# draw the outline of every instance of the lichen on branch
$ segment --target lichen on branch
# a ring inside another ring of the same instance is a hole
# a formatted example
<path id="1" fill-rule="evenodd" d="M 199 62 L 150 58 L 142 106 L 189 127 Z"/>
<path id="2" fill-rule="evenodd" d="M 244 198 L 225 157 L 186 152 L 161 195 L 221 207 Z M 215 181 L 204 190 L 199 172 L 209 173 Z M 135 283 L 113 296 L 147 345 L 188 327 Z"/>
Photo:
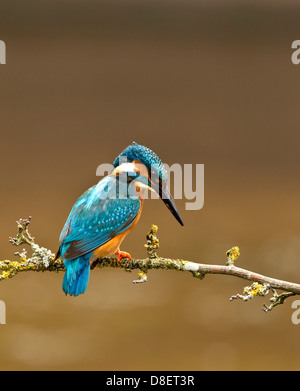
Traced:
<path id="1" fill-rule="evenodd" d="M 147 253 L 147 258 L 143 259 L 133 259 L 123 258 L 119 261 L 115 258 L 103 258 L 95 260 L 91 265 L 91 270 L 104 267 L 123 268 L 127 273 L 137 269 L 139 270 L 138 279 L 133 281 L 133 283 L 143 283 L 148 281 L 148 274 L 149 270 L 156 269 L 182 271 L 187 271 L 191 273 L 193 277 L 201 280 L 208 274 L 216 274 L 229 275 L 250 281 L 253 284 L 245 287 L 242 294 L 231 296 L 230 300 L 239 299 L 246 301 L 257 296 L 267 296 L 270 290 L 274 293 L 270 299 L 271 304 L 268 307 L 265 303 L 263 309 L 266 312 L 271 311 L 274 307 L 285 302 L 288 297 L 296 295 L 300 295 L 300 284 L 280 280 L 269 277 L 244 269 L 238 267 L 234 264 L 240 255 L 240 251 L 238 247 L 234 246 L 226 252 L 226 265 L 217 265 L 203 264 L 180 259 L 172 259 L 160 257 L 157 252 L 159 245 L 159 240 L 157 236 L 158 226 L 152 225 L 150 230 L 146 237 L 147 241 L 145 245 Z M 0 282 L 13 277 L 20 272 L 29 271 L 64 271 L 65 269 L 62 259 L 55 259 L 55 255 L 52 251 L 38 245 L 29 231 L 29 227 L 31 220 L 31 216 L 27 219 L 21 219 L 17 221 L 18 232 L 15 238 L 8 239 L 13 245 L 18 246 L 25 245 L 30 246 L 32 253 L 29 257 L 25 249 L 14 254 L 20 258 L 16 261 L 4 260 L 0 262 Z M 283 293 L 277 294 L 276 289 L 281 289 Z"/>
<path id="2" fill-rule="evenodd" d="M 16 261 L 4 260 L 0 262 L 0 281 L 11 278 L 20 272 L 29 271 L 55 271 L 64 270 L 64 266 L 62 260 L 54 260 L 56 255 L 46 248 L 40 246 L 34 242 L 34 239 L 29 232 L 29 225 L 31 221 L 31 216 L 27 219 L 21 219 L 17 221 L 18 232 L 15 238 L 9 238 L 9 242 L 16 246 L 27 245 L 31 246 L 32 253 L 29 258 L 26 249 L 24 249 L 20 252 L 15 252 L 15 255 L 20 258 Z"/>

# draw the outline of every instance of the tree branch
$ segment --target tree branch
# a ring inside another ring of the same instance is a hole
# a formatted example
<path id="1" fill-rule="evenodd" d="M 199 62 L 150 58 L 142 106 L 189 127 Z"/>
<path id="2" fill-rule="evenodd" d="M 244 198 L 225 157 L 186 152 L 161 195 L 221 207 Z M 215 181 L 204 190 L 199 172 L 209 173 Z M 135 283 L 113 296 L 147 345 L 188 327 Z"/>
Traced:
<path id="1" fill-rule="evenodd" d="M 284 303 L 289 296 L 300 295 L 300 284 L 281 280 L 269 277 L 235 266 L 235 262 L 240 255 L 239 248 L 235 246 L 226 252 L 227 259 L 225 265 L 217 265 L 203 264 L 180 259 L 171 259 L 158 256 L 157 251 L 159 247 L 159 241 L 156 235 L 158 227 L 153 224 L 149 232 L 146 237 L 148 242 L 145 245 L 147 251 L 148 257 L 144 259 L 131 259 L 123 258 L 119 262 L 114 258 L 106 258 L 98 259 L 91 264 L 92 271 L 95 267 L 107 267 L 122 268 L 129 272 L 136 269 L 141 270 L 138 274 L 138 279 L 133 281 L 133 283 L 142 283 L 147 281 L 147 272 L 152 269 L 158 269 L 182 271 L 190 272 L 194 277 L 201 280 L 208 274 L 218 274 L 229 275 L 250 281 L 253 284 L 244 288 L 243 293 L 231 297 L 230 300 L 240 299 L 246 301 L 256 296 L 266 296 L 272 289 L 273 295 L 270 299 L 271 305 L 264 304 L 263 310 L 266 312 L 270 311 L 276 306 Z M 32 256 L 28 257 L 25 248 L 21 253 L 16 251 L 15 255 L 19 256 L 19 261 L 13 261 L 5 260 L 0 262 L 0 281 L 13 277 L 20 272 L 27 271 L 65 271 L 64 265 L 61 259 L 55 260 L 55 254 L 49 250 L 36 244 L 28 229 L 31 220 L 31 216 L 29 219 L 21 219 L 17 222 L 18 232 L 16 238 L 10 238 L 9 241 L 14 245 L 19 246 L 25 244 L 29 245 L 32 250 Z M 275 289 L 279 289 L 285 291 L 278 295 Z"/>

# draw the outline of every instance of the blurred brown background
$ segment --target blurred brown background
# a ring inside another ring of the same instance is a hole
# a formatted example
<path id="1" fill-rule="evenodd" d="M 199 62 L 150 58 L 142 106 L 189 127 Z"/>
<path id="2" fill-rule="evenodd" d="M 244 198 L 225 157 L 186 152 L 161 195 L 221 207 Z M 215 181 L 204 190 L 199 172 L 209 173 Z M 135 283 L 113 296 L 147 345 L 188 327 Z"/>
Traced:
<path id="1" fill-rule="evenodd" d="M 112 161 L 133 140 L 151 148 L 167 163 L 205 163 L 205 205 L 201 211 L 184 211 L 184 201 L 177 201 L 186 227 L 180 227 L 161 201 L 151 200 L 146 203 L 140 223 L 124 242 L 123 248 L 135 257 L 144 257 L 145 235 L 152 223 L 159 224 L 160 254 L 208 263 L 226 263 L 225 251 L 236 244 L 242 251 L 237 265 L 278 278 L 300 282 L 300 192 L 299 115 L 300 67 L 291 63 L 291 43 L 299 37 L 300 8 L 296 1 L 191 1 L 187 0 L 133 1 L 68 0 L 31 1 L 1 0 L 0 37 L 7 44 L 7 65 L 0 66 L 1 150 L 1 194 L 0 259 L 13 259 L 15 250 L 8 242 L 8 237 L 16 234 L 16 218 L 33 216 L 31 230 L 39 244 L 56 251 L 60 231 L 75 200 L 90 186 L 97 182 L 96 169 L 99 164 Z M 270 298 L 257 298 L 248 303 L 228 301 L 230 296 L 242 291 L 247 282 L 232 277 L 208 276 L 201 282 L 184 273 L 157 271 L 149 272 L 149 283 L 136 286 L 131 283 L 137 275 L 114 270 L 99 269 L 92 272 L 87 293 L 79 298 L 65 297 L 61 288 L 63 274 L 22 274 L 0 285 L 0 299 L 6 301 L 7 325 L 0 325 L 0 369 L 43 370 L 205 370 L 300 369 L 300 325 L 291 324 L 292 299 L 267 315 L 260 309 Z"/>

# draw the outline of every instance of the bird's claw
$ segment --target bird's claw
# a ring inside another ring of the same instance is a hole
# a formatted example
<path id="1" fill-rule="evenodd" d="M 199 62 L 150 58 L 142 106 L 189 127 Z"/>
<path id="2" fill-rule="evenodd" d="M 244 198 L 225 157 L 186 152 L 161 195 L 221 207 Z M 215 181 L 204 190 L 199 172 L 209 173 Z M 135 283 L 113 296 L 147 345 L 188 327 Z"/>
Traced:
<path id="1" fill-rule="evenodd" d="M 131 255 L 129 253 L 122 251 L 118 251 L 114 254 L 117 255 L 118 255 L 117 262 L 121 262 L 119 261 L 123 258 L 126 258 L 131 259 Z"/>

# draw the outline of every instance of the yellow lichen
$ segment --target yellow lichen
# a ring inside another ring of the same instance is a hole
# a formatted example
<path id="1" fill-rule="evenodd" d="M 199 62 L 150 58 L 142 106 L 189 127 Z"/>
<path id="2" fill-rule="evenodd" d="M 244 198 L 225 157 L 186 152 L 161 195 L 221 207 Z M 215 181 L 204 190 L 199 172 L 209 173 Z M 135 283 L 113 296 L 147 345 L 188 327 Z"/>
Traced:
<path id="1" fill-rule="evenodd" d="M 11 261 L 10 263 L 10 267 L 16 268 L 20 268 L 20 263 L 17 261 Z"/>
<path id="2" fill-rule="evenodd" d="M 138 273 L 138 277 L 141 278 L 142 278 L 147 276 L 147 273 L 143 271 L 142 271 Z"/>
<path id="3" fill-rule="evenodd" d="M 227 265 L 234 264 L 234 263 L 238 258 L 240 256 L 240 252 L 239 247 L 235 246 L 226 252 L 227 260 Z"/>
<path id="4" fill-rule="evenodd" d="M 1 275 L 2 278 L 5 279 L 9 278 L 11 274 L 9 272 L 3 271 Z"/>
<path id="5" fill-rule="evenodd" d="M 158 229 L 158 226 L 153 224 L 151 227 L 152 234 L 153 233 L 157 233 Z"/>
<path id="6" fill-rule="evenodd" d="M 252 296 L 263 295 L 265 295 L 265 286 L 256 282 L 251 285 L 252 286 L 246 287 L 244 289 L 244 293 L 249 294 Z"/>

